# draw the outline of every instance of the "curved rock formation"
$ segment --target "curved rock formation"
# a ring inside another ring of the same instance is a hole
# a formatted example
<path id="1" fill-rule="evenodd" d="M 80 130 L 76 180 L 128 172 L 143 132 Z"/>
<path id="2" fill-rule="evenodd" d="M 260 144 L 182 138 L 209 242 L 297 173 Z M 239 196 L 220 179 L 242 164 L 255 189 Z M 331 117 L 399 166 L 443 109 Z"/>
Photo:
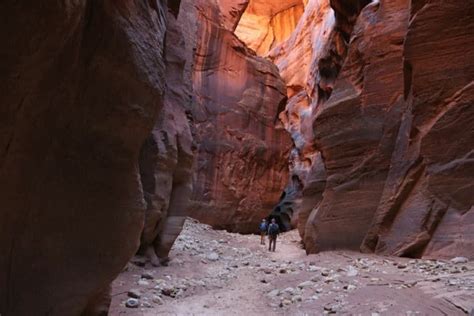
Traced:
<path id="1" fill-rule="evenodd" d="M 308 252 L 345 248 L 385 254 L 414 257 L 474 256 L 474 7 L 473 1 L 349 0 L 299 0 L 277 1 L 248 0 L 148 1 L 53 1 L 24 3 L 8 0 L 0 4 L 1 75 L 0 112 L 0 315 L 106 315 L 109 284 L 138 249 L 149 256 L 153 264 L 163 264 L 187 214 L 218 228 L 251 233 L 279 200 L 271 215 L 279 217 L 285 227 L 298 226 Z"/>
<path id="2" fill-rule="evenodd" d="M 0 34 L 3 44 L 0 63 L 2 82 L 0 121 L 0 213 L 1 218 L 0 237 L 0 315 L 94 315 L 107 313 L 108 299 L 108 286 L 138 248 L 144 220 L 145 208 L 138 164 L 140 149 L 158 117 L 163 121 L 174 101 L 172 84 L 165 88 L 165 77 L 178 67 L 166 70 L 163 55 L 167 7 L 155 1 L 67 1 L 19 3 L 15 1 L 4 1 L 0 6 L 0 18 L 3 23 Z M 164 129 L 176 123 L 179 139 L 176 143 L 179 152 L 172 154 L 168 164 L 185 162 L 175 172 L 169 213 L 175 217 L 175 196 L 181 192 L 185 177 L 179 175 L 189 162 L 188 131 L 179 121 L 182 117 L 166 121 L 166 126 L 157 124 Z M 176 9 L 180 2 L 170 0 L 170 7 Z M 167 54 L 166 62 L 173 63 L 172 56 Z M 167 45 L 173 40 L 168 32 Z M 162 238 L 167 249 L 168 238 Z M 163 102 L 164 90 L 168 92 Z M 170 235 L 166 229 L 161 234 Z"/>
<path id="3" fill-rule="evenodd" d="M 262 218 L 267 216 L 269 211 L 278 199 L 287 179 L 287 158 L 290 141 L 278 118 L 278 113 L 284 106 L 286 99 L 284 85 L 275 66 L 269 61 L 257 56 L 242 43 L 234 34 L 234 27 L 240 15 L 232 15 L 222 11 L 228 8 L 216 1 L 197 1 L 187 6 L 195 9 L 198 39 L 195 43 L 196 58 L 193 76 L 194 91 L 197 104 L 193 111 L 198 147 L 193 184 L 194 188 L 190 213 L 194 217 L 215 227 L 242 232 L 254 232 Z M 234 16 L 234 21 L 229 20 L 228 16 Z"/>
<path id="4" fill-rule="evenodd" d="M 469 193 L 473 187 L 472 151 L 474 146 L 471 108 L 474 59 L 472 45 L 474 38 L 472 19 L 474 15 L 473 5 L 465 3 L 394 1 L 336 1 L 310 0 L 300 21 L 289 39 L 271 50 L 268 55 L 277 65 L 287 85 L 289 100 L 281 117 L 295 144 L 291 157 L 290 182 L 283 199 L 276 209 L 291 217 L 287 220 L 298 226 L 308 251 L 315 252 L 329 249 L 346 248 L 412 257 L 428 256 L 447 257 L 474 254 L 473 217 L 473 201 Z"/>
<path id="5" fill-rule="evenodd" d="M 389 172 L 376 215 L 364 244 L 366 248 L 382 253 L 410 256 L 450 257 L 461 254 L 472 258 L 474 254 L 474 164 L 474 44 L 474 3 L 447 3 L 443 1 L 433 1 L 411 6 L 409 27 L 403 44 L 404 56 L 404 102 L 403 113 Z"/>
<path id="6" fill-rule="evenodd" d="M 192 103 L 191 96 L 191 75 L 185 69 L 187 59 L 186 48 L 180 24 L 172 14 L 168 13 L 165 45 L 166 83 L 163 107 L 150 136 L 146 140 L 141 150 L 140 161 L 140 172 L 147 208 L 145 215 L 145 223 L 141 240 L 140 252 L 144 253 L 151 261 L 153 265 L 167 264 L 168 254 L 175 240 L 180 233 L 186 217 L 189 199 L 192 192 L 193 138 L 189 121 Z"/>

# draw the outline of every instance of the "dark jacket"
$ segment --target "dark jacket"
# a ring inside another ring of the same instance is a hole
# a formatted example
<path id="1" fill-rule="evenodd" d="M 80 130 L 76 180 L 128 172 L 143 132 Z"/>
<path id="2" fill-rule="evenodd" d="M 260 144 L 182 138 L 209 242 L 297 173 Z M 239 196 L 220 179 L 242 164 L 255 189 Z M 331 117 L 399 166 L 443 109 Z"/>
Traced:
<path id="1" fill-rule="evenodd" d="M 271 237 L 276 237 L 280 232 L 279 225 L 275 223 L 271 223 L 268 227 L 268 235 L 273 236 Z"/>

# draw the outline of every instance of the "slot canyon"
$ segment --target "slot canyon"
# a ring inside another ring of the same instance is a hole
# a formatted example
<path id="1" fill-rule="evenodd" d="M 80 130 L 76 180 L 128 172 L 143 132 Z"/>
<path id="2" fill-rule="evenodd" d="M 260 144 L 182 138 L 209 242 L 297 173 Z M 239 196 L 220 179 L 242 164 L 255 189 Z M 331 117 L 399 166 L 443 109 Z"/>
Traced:
<path id="1" fill-rule="evenodd" d="M 0 92 L 0 316 L 59 315 L 324 315 L 474 315 L 474 1 L 468 0 L 89 0 L 25 1 L 4 0 L 0 4 Z M 276 252 L 267 252 L 257 235 L 261 219 L 276 220 L 280 228 Z"/>

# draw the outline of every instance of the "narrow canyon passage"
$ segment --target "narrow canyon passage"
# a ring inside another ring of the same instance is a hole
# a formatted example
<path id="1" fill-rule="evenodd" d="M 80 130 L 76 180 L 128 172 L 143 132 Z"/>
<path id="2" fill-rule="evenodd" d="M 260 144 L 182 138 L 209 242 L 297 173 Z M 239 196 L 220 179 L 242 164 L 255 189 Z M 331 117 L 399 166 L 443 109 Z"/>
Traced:
<path id="1" fill-rule="evenodd" d="M 0 301 L 0 316 L 209 315 L 317 315 L 326 313 L 366 315 L 459 315 L 473 313 L 474 201 L 474 1 L 416 0 L 80 0 L 32 1 L 2 0 L 0 4 Z M 276 253 L 268 253 L 254 234 L 263 218 L 275 218 L 287 233 L 281 235 Z"/>
<path id="2" fill-rule="evenodd" d="M 171 259 L 167 267 L 153 267 L 143 258 L 135 257 L 113 283 L 112 294 L 111 315 L 321 315 L 325 314 L 354 315 L 464 315 L 474 307 L 474 263 L 411 259 L 365 255 L 356 252 L 336 251 L 307 256 L 302 248 L 297 231 L 291 231 L 280 236 L 275 253 L 267 251 L 268 241 L 266 246 L 260 246 L 259 236 L 238 234 L 215 230 L 192 219 L 188 219 L 170 254 Z M 137 304 L 136 308 L 125 307 L 131 302 Z"/>

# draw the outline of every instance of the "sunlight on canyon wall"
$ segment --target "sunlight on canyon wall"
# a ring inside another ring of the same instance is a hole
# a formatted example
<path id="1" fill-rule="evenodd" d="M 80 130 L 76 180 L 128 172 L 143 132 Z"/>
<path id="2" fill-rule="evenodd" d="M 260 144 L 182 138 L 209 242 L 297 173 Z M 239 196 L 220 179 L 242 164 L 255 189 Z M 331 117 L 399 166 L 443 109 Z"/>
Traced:
<path id="1" fill-rule="evenodd" d="M 257 0 L 251 0 L 246 10 L 241 18 L 237 27 L 235 33 L 245 44 L 259 55 L 266 55 L 270 50 L 290 37 L 303 13 L 307 1 L 299 0 L 280 1 L 276 0 L 269 1 Z"/>

